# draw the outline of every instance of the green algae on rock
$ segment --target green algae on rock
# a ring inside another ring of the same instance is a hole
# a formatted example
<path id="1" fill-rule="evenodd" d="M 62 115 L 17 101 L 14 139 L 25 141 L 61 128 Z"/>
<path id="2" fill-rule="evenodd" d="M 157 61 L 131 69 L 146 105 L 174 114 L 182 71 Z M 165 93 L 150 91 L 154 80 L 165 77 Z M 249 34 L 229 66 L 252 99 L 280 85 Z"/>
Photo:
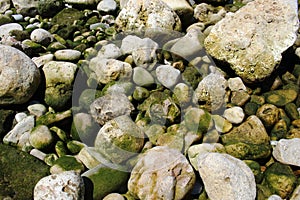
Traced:
<path id="1" fill-rule="evenodd" d="M 16 149 L 12 147 L 6 145 L 0 144 L 0 199 L 8 198 L 12 198 L 16 200 L 24 200 L 33 199 L 33 190 L 36 183 L 42 178 L 49 175 L 49 167 L 41 161 L 25 152 Z"/>

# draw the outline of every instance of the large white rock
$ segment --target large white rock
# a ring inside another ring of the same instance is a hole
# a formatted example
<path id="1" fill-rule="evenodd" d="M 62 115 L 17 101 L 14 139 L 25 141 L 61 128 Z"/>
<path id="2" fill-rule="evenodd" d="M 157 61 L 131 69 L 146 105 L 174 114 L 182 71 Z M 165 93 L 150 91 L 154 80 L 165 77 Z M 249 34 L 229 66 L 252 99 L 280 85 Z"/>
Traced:
<path id="1" fill-rule="evenodd" d="M 3 13 L 10 8 L 11 2 L 10 4 L 10 0 L 0 0 L 0 13 Z"/>
<path id="2" fill-rule="evenodd" d="M 249 167 L 242 161 L 231 156 L 227 154 L 215 153 L 207 153 L 205 154 L 200 154 L 198 157 L 198 168 L 201 178 L 204 183 L 205 189 L 209 198 L 215 200 L 228 200 L 237 199 L 250 200 L 254 200 L 256 196 L 256 185 L 254 175 Z"/>
<path id="3" fill-rule="evenodd" d="M 225 18 L 218 22 L 212 29 L 205 41 L 205 46 L 208 53 L 217 59 L 230 64 L 231 68 L 245 81 L 250 82 L 255 82 L 262 81 L 271 74 L 281 61 L 283 52 L 293 45 L 297 37 L 297 31 L 299 26 L 298 17 L 297 0 L 257 0 L 247 4 L 235 13 L 227 14 Z"/>
<path id="4" fill-rule="evenodd" d="M 164 146 L 158 146 L 148 150 L 148 151 L 139 158 L 137 163 L 133 169 L 130 178 L 128 182 L 128 187 L 129 191 L 135 198 L 142 199 L 153 199 L 176 200 L 183 199 L 186 194 L 192 189 L 195 182 L 195 175 L 193 169 L 184 155 L 177 150 Z"/>
<path id="5" fill-rule="evenodd" d="M 25 54 L 19 50 L 10 46 L 0 45 L 0 55 L 4 55 L 0 57 L 0 105 L 11 104 L 21 104 L 27 102 L 33 95 L 37 89 L 39 85 L 40 81 L 40 73 L 38 69 L 32 60 Z"/>
<path id="6" fill-rule="evenodd" d="M 273 150 L 273 155 L 275 159 L 284 164 L 299 166 L 300 166 L 300 138 L 296 138 L 292 139 L 280 139 L 276 146 Z"/>
<path id="7" fill-rule="evenodd" d="M 55 174 L 42 178 L 36 185 L 34 189 L 34 199 L 37 200 L 45 199 L 50 200 L 62 199 L 67 200 L 83 200 L 85 191 L 84 187 L 84 183 L 82 177 L 77 173 L 73 171 L 67 171 L 59 174 Z"/>
<path id="8" fill-rule="evenodd" d="M 23 28 L 20 24 L 16 23 L 10 23 L 2 25 L 0 27 L 0 37 L 8 37 L 10 36 L 9 32 L 13 30 L 18 30 L 22 31 L 23 29 Z"/>
<path id="9" fill-rule="evenodd" d="M 172 30 L 181 31 L 181 23 L 180 19 L 176 13 L 166 4 L 160 0 L 129 0 L 124 6 L 119 14 L 116 19 L 116 24 L 120 30 L 127 31 L 125 30 L 132 31 L 138 31 L 148 29 L 155 29 L 160 31 L 163 30 Z"/>

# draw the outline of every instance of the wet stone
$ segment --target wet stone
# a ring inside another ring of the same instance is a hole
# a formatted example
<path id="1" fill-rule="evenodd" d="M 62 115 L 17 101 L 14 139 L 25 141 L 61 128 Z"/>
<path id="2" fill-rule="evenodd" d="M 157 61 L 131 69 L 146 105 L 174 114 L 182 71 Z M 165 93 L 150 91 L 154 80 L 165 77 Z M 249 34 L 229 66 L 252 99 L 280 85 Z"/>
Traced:
<path id="1" fill-rule="evenodd" d="M 289 89 L 287 90 L 278 90 L 272 91 L 265 93 L 264 92 L 265 99 L 266 97 L 266 102 L 267 102 L 276 106 L 284 106 L 289 103 L 294 101 L 297 97 L 297 92 L 295 90 Z"/>

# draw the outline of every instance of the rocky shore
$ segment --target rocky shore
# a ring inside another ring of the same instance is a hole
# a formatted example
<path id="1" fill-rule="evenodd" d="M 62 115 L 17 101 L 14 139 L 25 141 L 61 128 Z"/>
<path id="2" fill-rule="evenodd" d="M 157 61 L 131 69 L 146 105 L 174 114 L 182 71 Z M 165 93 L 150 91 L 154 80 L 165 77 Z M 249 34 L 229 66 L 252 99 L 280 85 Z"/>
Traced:
<path id="1" fill-rule="evenodd" d="M 278 200 L 283 199 L 300 200 L 300 46 L 298 0 L 128 0 L 0 0 L 0 200 L 50 200 L 54 199 L 75 200 L 139 200 L 161 199 L 166 200 L 194 199 L 205 200 Z"/>

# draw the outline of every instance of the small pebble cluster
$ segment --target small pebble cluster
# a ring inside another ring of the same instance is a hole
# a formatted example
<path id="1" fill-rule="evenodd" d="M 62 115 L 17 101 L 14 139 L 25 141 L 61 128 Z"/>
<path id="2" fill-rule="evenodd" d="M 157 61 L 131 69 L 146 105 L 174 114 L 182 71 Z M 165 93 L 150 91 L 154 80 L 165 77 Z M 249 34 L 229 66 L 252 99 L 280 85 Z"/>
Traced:
<path id="1" fill-rule="evenodd" d="M 61 199 L 68 200 L 99 199 L 110 200 L 160 199 L 167 200 L 193 199 L 206 200 L 261 200 L 300 199 L 300 48 L 298 0 L 205 0 L 52 0 L 0 0 L 0 199 L 43 200 Z"/>

